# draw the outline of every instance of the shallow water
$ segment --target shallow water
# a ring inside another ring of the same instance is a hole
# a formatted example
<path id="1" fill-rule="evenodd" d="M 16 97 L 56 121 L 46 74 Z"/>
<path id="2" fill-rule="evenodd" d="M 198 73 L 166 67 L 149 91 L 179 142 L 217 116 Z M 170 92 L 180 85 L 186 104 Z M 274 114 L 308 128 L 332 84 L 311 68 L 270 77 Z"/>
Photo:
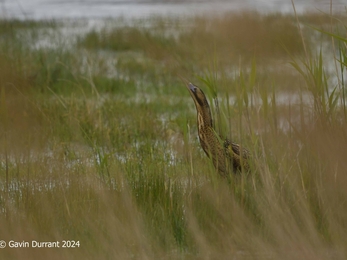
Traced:
<path id="1" fill-rule="evenodd" d="M 0 12 L 2 17 L 9 18 L 13 17 L 23 19 L 66 19 L 87 18 L 91 19 L 100 18 L 116 18 L 120 17 L 131 18 L 141 18 L 156 15 L 164 15 L 187 16 L 206 13 L 207 11 L 220 13 L 220 12 L 244 10 L 246 9 L 255 10 L 262 12 L 293 12 L 292 4 L 290 0 L 218 0 L 216 1 L 202 0 L 113 0 L 19 0 L 0 0 Z M 296 0 L 294 2 L 298 12 L 319 10 L 325 12 L 329 12 L 330 8 L 330 0 Z M 334 0 L 332 8 L 336 11 L 344 11 L 346 6 L 346 2 L 342 0 Z"/>

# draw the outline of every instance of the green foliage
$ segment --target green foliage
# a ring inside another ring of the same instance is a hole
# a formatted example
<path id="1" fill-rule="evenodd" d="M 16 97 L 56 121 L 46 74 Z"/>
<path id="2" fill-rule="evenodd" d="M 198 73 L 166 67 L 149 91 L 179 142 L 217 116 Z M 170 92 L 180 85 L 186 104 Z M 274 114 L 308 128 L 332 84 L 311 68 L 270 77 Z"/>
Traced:
<path id="1" fill-rule="evenodd" d="M 88 48 L 99 48 L 110 49 L 116 51 L 151 51 L 151 47 L 154 43 L 158 46 L 163 47 L 169 46 L 173 39 L 161 37 L 157 35 L 152 35 L 149 30 L 142 28 L 124 27 L 110 32 L 105 31 L 97 32 L 93 31 L 87 34 L 86 38 L 81 41 L 82 45 Z"/>
<path id="2" fill-rule="evenodd" d="M 327 32 L 317 29 L 319 31 L 330 36 L 334 39 L 338 41 L 339 51 L 339 57 L 338 61 L 340 64 L 339 71 L 336 72 L 337 76 L 337 85 L 331 86 L 326 72 L 324 66 L 322 51 L 320 51 L 318 58 L 302 61 L 303 67 L 295 61 L 290 62 L 293 66 L 304 78 L 308 89 L 312 94 L 314 101 L 314 109 L 317 114 L 317 118 L 323 118 L 325 121 L 334 120 L 330 117 L 336 116 L 337 112 L 337 105 L 340 99 L 344 113 L 346 110 L 344 76 L 347 64 L 344 62 L 346 59 L 346 49 L 347 39 L 336 34 Z"/>

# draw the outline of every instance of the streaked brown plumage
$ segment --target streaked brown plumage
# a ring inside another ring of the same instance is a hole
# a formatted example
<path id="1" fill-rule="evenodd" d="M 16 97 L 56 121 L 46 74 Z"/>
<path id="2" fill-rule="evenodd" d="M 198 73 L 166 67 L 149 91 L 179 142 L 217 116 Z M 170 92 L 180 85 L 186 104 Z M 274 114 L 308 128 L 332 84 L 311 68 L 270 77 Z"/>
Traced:
<path id="1" fill-rule="evenodd" d="M 207 156 L 211 158 L 214 165 L 221 175 L 226 176 L 230 171 L 236 172 L 243 169 L 247 170 L 249 166 L 247 161 L 249 157 L 249 151 L 243 148 L 241 149 L 239 145 L 225 138 L 224 144 L 222 144 L 221 139 L 215 131 L 209 105 L 205 95 L 201 89 L 191 83 L 186 85 L 194 101 L 197 112 L 197 117 L 198 133 L 201 145 Z"/>

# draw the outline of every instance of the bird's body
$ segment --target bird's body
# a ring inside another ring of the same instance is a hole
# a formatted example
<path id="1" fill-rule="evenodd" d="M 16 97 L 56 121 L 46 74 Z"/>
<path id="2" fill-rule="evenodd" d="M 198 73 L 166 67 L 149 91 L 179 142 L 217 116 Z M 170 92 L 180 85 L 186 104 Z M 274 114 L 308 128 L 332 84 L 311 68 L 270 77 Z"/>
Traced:
<path id="1" fill-rule="evenodd" d="M 242 148 L 237 144 L 227 139 L 222 143 L 221 139 L 214 129 L 212 117 L 209 105 L 205 95 L 201 89 L 191 83 L 188 83 L 187 87 L 194 101 L 197 112 L 197 118 L 198 132 L 200 143 L 204 151 L 212 160 L 215 167 L 222 176 L 226 176 L 230 171 L 236 172 L 243 169 L 248 169 L 248 164 L 247 160 L 249 157 L 249 152 L 245 149 Z"/>

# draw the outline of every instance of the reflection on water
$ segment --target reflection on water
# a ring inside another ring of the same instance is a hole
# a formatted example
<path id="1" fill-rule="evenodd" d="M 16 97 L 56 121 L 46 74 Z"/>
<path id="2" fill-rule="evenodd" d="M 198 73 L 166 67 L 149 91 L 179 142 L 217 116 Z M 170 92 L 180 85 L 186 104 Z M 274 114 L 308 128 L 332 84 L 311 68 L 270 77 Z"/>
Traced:
<path id="1" fill-rule="evenodd" d="M 121 17 L 132 18 L 147 17 L 153 15 L 183 15 L 187 16 L 206 13 L 207 11 L 212 12 L 219 12 L 243 10 L 247 9 L 252 10 L 257 10 L 261 12 L 293 12 L 291 1 L 287 0 L 223 0 L 212 1 L 202 0 L 110 0 L 105 1 L 93 0 L 72 0 L 68 1 L 64 0 L 0 0 L 1 17 L 14 17 L 24 19 L 49 19 L 53 18 L 57 19 L 70 18 L 92 18 Z M 324 12 L 329 12 L 330 8 L 330 0 L 294 0 L 297 11 L 302 12 L 308 10 L 320 10 Z M 341 11 L 345 10 L 346 2 L 343 0 L 334 0 L 332 8 L 336 11 Z"/>

